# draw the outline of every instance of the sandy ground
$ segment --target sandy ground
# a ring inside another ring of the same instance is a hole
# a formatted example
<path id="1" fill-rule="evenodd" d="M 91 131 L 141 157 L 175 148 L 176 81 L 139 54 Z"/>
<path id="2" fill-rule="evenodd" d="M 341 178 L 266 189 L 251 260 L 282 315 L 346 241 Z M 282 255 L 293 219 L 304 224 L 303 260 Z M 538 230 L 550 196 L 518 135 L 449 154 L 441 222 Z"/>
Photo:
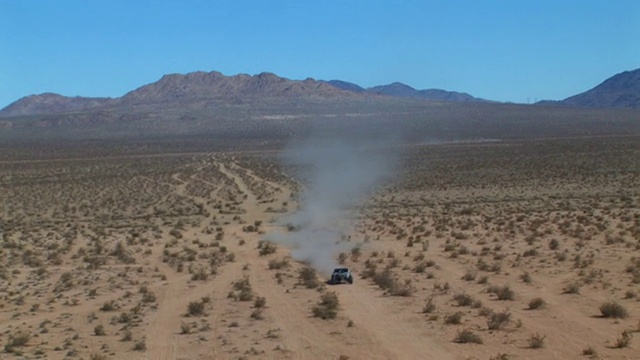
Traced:
<path id="1" fill-rule="evenodd" d="M 324 285 L 327 274 L 319 274 L 320 285 L 308 289 L 298 276 L 307 265 L 291 259 L 287 248 L 263 242 L 263 235 L 284 229 L 276 220 L 295 209 L 296 184 L 272 166 L 220 154 L 122 161 L 78 160 L 50 165 L 4 163 L 2 177 L 4 207 L 0 281 L 0 359 L 521 359 L 637 359 L 640 306 L 640 221 L 638 175 L 614 175 L 600 182 L 568 181 L 553 191 L 525 183 L 507 188 L 495 186 L 388 188 L 352 217 L 355 225 L 342 262 L 356 273 L 354 285 Z M 339 303 L 335 319 L 315 318 L 312 309 L 325 293 L 335 292 Z M 628 316 L 604 317 L 599 308 L 608 303 L 620 305 Z M 479 343 L 460 343 L 464 330 L 479 336 Z M 494 329 L 488 329 L 492 314 L 502 314 L 506 319 Z M 625 330 L 632 340 L 624 344 Z M 539 297 L 543 306 L 531 305 Z M 619 192 L 624 183 L 628 192 Z"/>

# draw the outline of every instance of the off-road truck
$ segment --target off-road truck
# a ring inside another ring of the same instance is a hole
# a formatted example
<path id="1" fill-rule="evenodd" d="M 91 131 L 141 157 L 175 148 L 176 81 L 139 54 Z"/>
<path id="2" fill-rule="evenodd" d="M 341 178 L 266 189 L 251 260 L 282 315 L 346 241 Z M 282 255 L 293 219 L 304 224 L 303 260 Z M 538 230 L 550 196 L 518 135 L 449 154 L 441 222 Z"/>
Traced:
<path id="1" fill-rule="evenodd" d="M 339 267 L 334 269 L 328 284 L 339 284 L 343 282 L 348 282 L 346 283 L 352 284 L 353 282 L 353 276 L 351 272 L 348 268 L 344 267 Z"/>

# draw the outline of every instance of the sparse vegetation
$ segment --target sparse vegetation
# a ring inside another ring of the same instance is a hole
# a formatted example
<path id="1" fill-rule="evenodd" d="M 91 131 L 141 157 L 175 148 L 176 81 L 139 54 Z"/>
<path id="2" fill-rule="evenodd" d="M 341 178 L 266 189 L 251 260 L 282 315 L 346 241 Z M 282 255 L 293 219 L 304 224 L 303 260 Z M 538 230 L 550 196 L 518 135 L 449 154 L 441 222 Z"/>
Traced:
<path id="1" fill-rule="evenodd" d="M 474 344 L 473 335 L 485 342 L 481 356 L 475 346 L 457 346 L 454 357 L 492 356 L 492 360 L 533 357 L 527 348 L 549 347 L 560 358 L 581 356 L 634 358 L 633 335 L 638 329 L 634 317 L 640 308 L 636 285 L 640 283 L 639 179 L 633 162 L 640 148 L 637 136 L 591 137 L 587 128 L 582 139 L 501 139 L 500 143 L 417 145 L 406 148 L 396 182 L 380 188 L 352 214 L 350 208 L 343 213 L 352 229 L 341 238 L 335 261 L 349 266 L 364 281 L 334 288 L 337 294 L 330 295 L 316 271 L 294 260 L 286 246 L 260 241 L 276 227 L 285 211 L 294 211 L 301 206 L 299 169 L 287 169 L 278 163 L 276 152 L 225 152 L 174 147 L 170 139 L 160 147 L 151 140 L 143 146 L 155 152 L 150 156 L 133 143 L 87 145 L 77 152 L 52 144 L 45 153 L 22 146 L 0 153 L 0 183 L 7 212 L 0 211 L 0 306 L 4 314 L 1 324 L 5 356 L 19 358 L 119 358 L 141 350 L 154 359 L 163 348 L 157 344 L 180 332 L 185 357 L 207 357 L 206 344 L 217 343 L 218 356 L 235 358 L 286 357 L 302 351 L 293 328 L 304 331 L 311 317 L 339 320 L 322 322 L 322 329 L 338 348 L 318 343 L 318 352 L 335 353 L 361 331 L 380 331 L 392 341 L 397 335 L 384 332 L 398 329 L 412 346 L 399 352 L 424 349 L 417 326 L 434 330 L 435 339 Z M 169 309 L 177 309 L 185 322 L 171 322 L 172 329 L 163 329 Z M 373 316 L 362 322 L 351 306 L 359 302 Z M 583 331 L 584 324 L 601 315 L 600 332 Z M 552 320 L 567 305 L 576 306 L 559 321 Z M 351 358 L 364 345 L 356 342 L 349 344 Z M 560 347 L 552 341 L 559 332 L 567 339 Z M 592 299 L 615 299 L 598 307 Z M 382 345 L 371 343 L 369 352 L 377 352 Z M 24 161 L 30 158 L 56 161 Z M 238 150 L 247 145 L 238 140 Z"/>
<path id="2" fill-rule="evenodd" d="M 608 302 L 601 305 L 599 309 L 603 317 L 608 318 L 618 318 L 622 319 L 628 317 L 628 312 L 625 307 L 620 304 L 616 302 Z"/>
<path id="3" fill-rule="evenodd" d="M 482 338 L 477 334 L 472 331 L 471 329 L 466 329 L 459 331 L 454 339 L 454 342 L 464 344 L 469 343 L 482 344 L 483 342 Z"/>
<path id="4" fill-rule="evenodd" d="M 338 297 L 335 292 L 327 292 L 321 296 L 319 303 L 312 308 L 313 315 L 322 319 L 332 319 L 336 318 L 339 305 Z"/>

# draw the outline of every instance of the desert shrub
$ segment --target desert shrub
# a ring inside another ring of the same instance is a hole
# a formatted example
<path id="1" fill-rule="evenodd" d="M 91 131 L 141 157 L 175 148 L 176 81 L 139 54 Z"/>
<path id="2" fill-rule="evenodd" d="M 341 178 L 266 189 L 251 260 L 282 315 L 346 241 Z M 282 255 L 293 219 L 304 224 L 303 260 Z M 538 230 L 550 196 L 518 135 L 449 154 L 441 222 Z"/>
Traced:
<path id="1" fill-rule="evenodd" d="M 454 342 L 463 344 L 468 343 L 472 343 L 481 344 L 483 343 L 482 339 L 479 335 L 474 333 L 471 329 L 463 329 L 465 330 L 458 331 L 458 332 L 454 339 Z"/>
<path id="2" fill-rule="evenodd" d="M 125 330 L 121 339 L 121 341 L 125 342 L 130 341 L 131 341 L 133 336 L 131 331 L 129 330 Z"/>
<path id="3" fill-rule="evenodd" d="M 455 313 L 445 316 L 444 321 L 445 324 L 456 325 L 461 324 L 462 316 L 465 315 L 461 312 L 455 312 Z"/>
<path id="4" fill-rule="evenodd" d="M 420 262 L 414 266 L 413 271 L 417 273 L 422 273 L 426 270 L 427 266 L 425 261 L 422 261 Z"/>
<path id="5" fill-rule="evenodd" d="M 263 313 L 263 309 L 261 308 L 257 308 L 251 313 L 250 317 L 255 320 L 260 320 L 264 319 Z"/>
<path id="6" fill-rule="evenodd" d="M 31 334 L 28 332 L 24 332 L 20 331 L 15 334 L 11 335 L 8 342 L 5 346 L 5 351 L 9 353 L 14 352 L 14 347 L 25 347 L 31 338 Z"/>
<path id="7" fill-rule="evenodd" d="M 149 292 L 145 292 L 142 298 L 142 302 L 147 303 L 152 303 L 156 301 L 156 294 L 151 291 L 147 291 Z"/>
<path id="8" fill-rule="evenodd" d="M 395 280 L 390 270 L 386 269 L 384 271 L 375 273 L 372 278 L 373 282 L 380 288 L 384 290 L 386 290 L 390 289 L 394 286 L 395 282 Z"/>
<path id="9" fill-rule="evenodd" d="M 103 325 L 100 324 L 94 327 L 94 334 L 97 336 L 102 336 L 106 335 L 106 333 L 105 329 Z"/>
<path id="10" fill-rule="evenodd" d="M 524 272 L 520 277 L 520 278 L 523 282 L 528 284 L 532 282 L 532 278 L 529 272 Z"/>
<path id="11" fill-rule="evenodd" d="M 185 323 L 183 322 L 180 327 L 181 329 L 180 334 L 190 334 L 191 332 L 191 328 L 192 328 L 190 324 L 189 323 Z"/>
<path id="12" fill-rule="evenodd" d="M 330 292 L 322 295 L 319 303 L 312 308 L 312 310 L 314 317 L 319 317 L 322 319 L 333 319 L 337 316 L 337 312 L 339 304 L 338 298 L 335 292 Z"/>
<path id="13" fill-rule="evenodd" d="M 143 339 L 141 339 L 134 344 L 133 350 L 136 351 L 142 351 L 140 352 L 146 351 L 147 347 L 146 346 L 146 341 Z"/>
<path id="14" fill-rule="evenodd" d="M 515 295 L 514 291 L 507 285 L 505 285 L 501 287 L 497 286 L 490 286 L 487 291 L 496 295 L 498 300 L 514 300 L 515 296 Z"/>
<path id="15" fill-rule="evenodd" d="M 557 250 L 559 247 L 559 241 L 557 239 L 553 239 L 549 241 L 549 248 L 552 250 Z"/>
<path id="16" fill-rule="evenodd" d="M 208 278 L 208 274 L 206 270 L 202 268 L 200 268 L 194 272 L 191 277 L 191 280 L 196 281 L 206 281 Z"/>
<path id="17" fill-rule="evenodd" d="M 204 315 L 205 309 L 205 305 L 203 302 L 197 301 L 192 301 L 194 302 L 189 302 L 187 309 L 187 315 L 190 316 L 199 316 Z"/>
<path id="18" fill-rule="evenodd" d="M 458 294 L 454 295 L 454 300 L 457 302 L 458 306 L 470 306 L 474 303 L 474 299 L 472 296 L 465 293 L 460 293 L 462 294 Z"/>
<path id="19" fill-rule="evenodd" d="M 118 308 L 114 300 L 110 300 L 110 301 L 105 302 L 100 309 L 102 311 L 108 312 L 109 311 L 113 311 L 117 309 Z"/>
<path id="20" fill-rule="evenodd" d="M 632 336 L 631 332 L 627 330 L 626 330 L 624 331 L 623 331 L 620 337 L 616 340 L 616 344 L 615 347 L 618 348 L 625 348 L 629 346 L 631 342 Z"/>
<path id="21" fill-rule="evenodd" d="M 573 282 L 569 284 L 564 288 L 563 293 L 568 294 L 579 294 L 580 292 L 581 285 L 580 284 L 576 282 Z"/>
<path id="22" fill-rule="evenodd" d="M 528 309 L 532 310 L 544 308 L 546 306 L 546 302 L 542 298 L 538 297 L 533 299 L 528 303 Z"/>
<path id="23" fill-rule="evenodd" d="M 505 310 L 501 312 L 494 312 L 488 316 L 487 321 L 487 325 L 489 330 L 499 330 L 505 327 L 510 322 L 511 314 Z"/>
<path id="24" fill-rule="evenodd" d="M 624 318 L 628 317 L 628 311 L 621 304 L 614 302 L 607 302 L 609 303 L 602 304 L 599 309 L 603 317 L 608 318 Z"/>
<path id="25" fill-rule="evenodd" d="M 532 349 L 536 349 L 543 348 L 546 336 L 543 336 L 537 333 L 534 334 L 529 337 L 528 342 L 528 347 Z"/>
<path id="26" fill-rule="evenodd" d="M 316 288 L 320 285 L 320 281 L 318 280 L 317 275 L 315 269 L 309 267 L 305 267 L 300 269 L 298 278 L 303 285 L 307 288 Z"/>
<path id="27" fill-rule="evenodd" d="M 430 297 L 423 308 L 422 313 L 432 313 L 436 310 L 436 306 L 433 300 L 434 299 Z"/>
<path id="28" fill-rule="evenodd" d="M 259 254 L 260 256 L 264 256 L 275 253 L 277 249 L 277 247 L 274 243 L 267 241 L 263 240 L 258 243 Z"/>
<path id="29" fill-rule="evenodd" d="M 254 307 L 257 308 L 264 308 L 266 305 L 266 298 L 264 297 L 257 297 L 254 302 Z"/>
<path id="30" fill-rule="evenodd" d="M 245 276 L 243 279 L 235 281 L 233 284 L 233 289 L 237 292 L 235 293 L 232 291 L 229 296 L 237 300 L 242 301 L 249 301 L 253 299 L 253 294 L 251 285 L 248 277 Z"/>
<path id="31" fill-rule="evenodd" d="M 463 280 L 468 281 L 473 281 L 476 279 L 477 275 L 478 274 L 474 271 L 468 270 L 462 277 Z"/>
<path id="32" fill-rule="evenodd" d="M 510 360 L 511 358 L 511 356 L 505 353 L 500 353 L 496 355 L 489 358 L 489 360 Z"/>
<path id="33" fill-rule="evenodd" d="M 288 258 L 284 258 L 280 260 L 274 259 L 270 260 L 268 264 L 268 268 L 271 270 L 275 270 L 274 269 L 278 270 L 289 267 L 289 263 Z"/>

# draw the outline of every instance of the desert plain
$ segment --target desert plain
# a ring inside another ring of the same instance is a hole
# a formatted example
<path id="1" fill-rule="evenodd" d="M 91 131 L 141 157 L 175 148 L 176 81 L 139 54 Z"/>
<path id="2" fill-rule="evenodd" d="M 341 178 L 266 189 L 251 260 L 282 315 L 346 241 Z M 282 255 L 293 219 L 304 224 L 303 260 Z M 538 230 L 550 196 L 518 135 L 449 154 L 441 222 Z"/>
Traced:
<path id="1" fill-rule="evenodd" d="M 603 135 L 451 142 L 413 143 L 395 147 L 395 172 L 356 205 L 342 210 L 341 219 L 348 224 L 342 237 L 336 238 L 334 261 L 353 270 L 354 284 L 327 285 L 328 273 L 291 254 L 291 247 L 270 239 L 280 231 L 296 236 L 296 228 L 286 226 L 286 217 L 304 206 L 305 171 L 282 162 L 282 147 L 229 149 L 201 145 L 166 149 L 138 144 L 74 143 L 20 144 L 2 151 L 0 161 L 0 359 L 524 359 L 637 359 L 640 352 L 640 141 L 639 135 Z"/>

